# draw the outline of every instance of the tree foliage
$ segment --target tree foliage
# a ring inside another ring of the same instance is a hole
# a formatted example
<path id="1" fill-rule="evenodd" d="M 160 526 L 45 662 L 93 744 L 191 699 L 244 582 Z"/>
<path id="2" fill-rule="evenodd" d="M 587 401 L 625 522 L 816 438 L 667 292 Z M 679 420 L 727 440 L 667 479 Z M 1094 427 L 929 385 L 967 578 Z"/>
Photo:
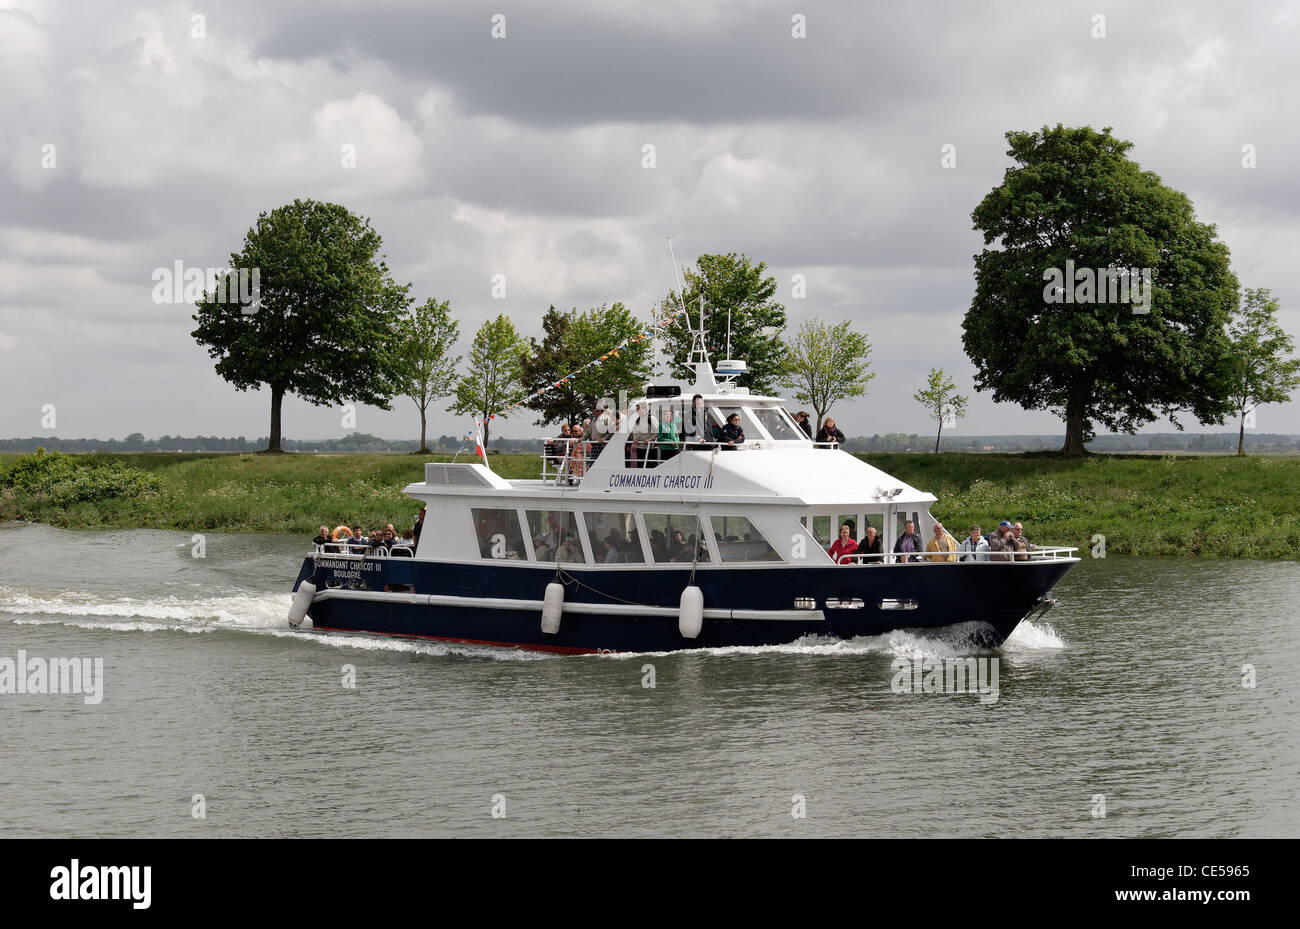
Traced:
<path id="1" fill-rule="evenodd" d="M 730 309 L 731 356 L 746 361 L 749 370 L 736 381 L 755 393 L 770 394 L 775 392 L 787 352 L 781 337 L 787 323 L 785 306 L 772 299 L 778 286 L 775 278 L 764 275 L 766 263 L 753 264 L 746 255 L 729 254 L 699 255 L 695 267 L 684 270 L 684 293 L 671 291 L 662 306 L 664 316 L 687 307 L 693 325 L 698 329 L 700 317 L 700 296 L 704 296 L 704 326 L 708 350 L 712 358 L 722 358 L 727 348 L 728 309 Z M 693 336 L 686 320 L 679 317 L 666 327 L 665 339 L 674 377 L 688 379 L 695 374 L 688 364 Z"/>
<path id="2" fill-rule="evenodd" d="M 1012 401 L 1028 409 L 1048 409 L 1067 420 L 1064 454 L 1081 455 L 1097 421 L 1116 432 L 1128 432 L 1165 415 L 1180 429 L 1176 413 L 1189 410 L 1201 422 L 1221 422 L 1230 410 L 1222 380 L 1227 341 L 1223 328 L 1237 299 L 1237 282 L 1229 267 L 1229 253 L 1212 226 L 1197 221 L 1190 200 L 1126 157 L 1132 144 L 1091 128 L 1057 128 L 1006 133 L 1015 165 L 973 211 L 972 218 L 986 246 L 975 258 L 976 292 L 964 321 L 963 345 L 977 369 L 976 388 L 993 391 L 994 401 Z M 1049 302 L 1052 269 L 1064 269 L 1070 259 L 1078 269 L 1127 268 L 1152 270 L 1150 312 L 1133 312 L 1134 306 L 1111 302 Z"/>
<path id="3" fill-rule="evenodd" d="M 247 232 L 241 252 L 230 254 L 231 269 L 260 269 L 260 303 L 251 314 L 236 302 L 218 302 L 218 291 L 205 293 L 193 318 L 198 324 L 192 335 L 216 360 L 216 372 L 240 391 L 267 385 L 271 393 L 271 425 L 267 451 L 280 452 L 282 399 L 290 392 L 315 405 L 331 405 L 350 399 L 387 410 L 402 371 L 398 350 L 400 324 L 410 301 L 407 285 L 395 284 L 380 253 L 382 239 L 367 220 L 336 204 L 299 200 L 258 216 L 257 224 Z"/>
<path id="4" fill-rule="evenodd" d="M 955 425 L 956 420 L 964 417 L 966 412 L 967 398 L 963 395 L 958 394 L 956 385 L 952 378 L 947 376 L 942 368 L 936 369 L 932 368 L 929 373 L 926 388 L 917 391 L 913 398 L 927 408 L 931 417 L 938 422 L 934 452 L 938 453 L 942 429 L 945 423 Z"/>
<path id="5" fill-rule="evenodd" d="M 399 388 L 403 396 L 410 397 L 420 411 L 421 428 L 419 452 L 427 452 L 427 408 L 433 400 L 448 396 L 455 388 L 456 370 L 462 356 L 451 354 L 459 335 L 459 324 L 450 314 L 449 302 L 429 298 L 402 321 L 402 340 L 399 347 L 403 373 Z"/>
<path id="6" fill-rule="evenodd" d="M 1231 344 L 1228 388 L 1234 411 L 1239 419 L 1238 455 L 1244 455 L 1244 432 L 1246 416 L 1262 404 L 1288 402 L 1291 392 L 1300 386 L 1300 359 L 1287 358 L 1294 350 L 1293 338 L 1275 321 L 1278 304 L 1268 289 L 1246 289 L 1240 306 L 1233 314 L 1228 326 L 1228 336 Z"/>
<path id="7" fill-rule="evenodd" d="M 470 349 L 467 372 L 457 381 L 454 401 L 447 410 L 460 414 L 470 414 L 483 421 L 489 414 L 500 413 L 505 406 L 514 400 L 520 389 L 520 360 L 527 347 L 508 315 L 502 314 L 483 324 L 476 333 Z M 486 449 L 489 438 L 491 422 L 483 422 L 483 442 Z"/>
<path id="8" fill-rule="evenodd" d="M 651 343 L 649 339 L 632 343 L 612 354 L 620 343 L 645 331 L 646 327 L 620 302 L 580 312 L 575 308 L 562 313 L 551 306 L 543 318 L 543 337 L 540 343 L 533 338 L 521 366 L 524 389 L 530 393 L 554 384 L 594 359 L 609 355 L 603 362 L 585 370 L 577 377 L 538 396 L 527 405 L 539 413 L 538 424 L 567 422 L 572 425 L 591 413 L 596 403 L 603 398 L 617 401 L 621 390 L 638 397 L 650 375 Z"/>
<path id="9" fill-rule="evenodd" d="M 797 399 L 813 407 L 817 417 L 815 432 L 820 430 L 823 418 L 837 401 L 859 397 L 866 393 L 870 380 L 876 376 L 870 369 L 869 357 L 872 347 L 866 335 L 855 331 L 848 321 L 830 325 L 819 320 L 808 320 L 803 323 L 794 339 L 788 345 L 789 352 L 780 376 L 781 383 L 789 387 Z"/>

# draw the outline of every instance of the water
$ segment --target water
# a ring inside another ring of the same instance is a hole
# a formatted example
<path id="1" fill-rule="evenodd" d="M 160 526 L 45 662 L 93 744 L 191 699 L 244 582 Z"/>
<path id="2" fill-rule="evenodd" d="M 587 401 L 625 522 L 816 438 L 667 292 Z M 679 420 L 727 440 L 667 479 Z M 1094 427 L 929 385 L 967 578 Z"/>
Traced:
<path id="1" fill-rule="evenodd" d="M 1300 716 L 1291 675 L 1300 667 L 1295 622 L 1300 563 L 1086 558 L 1056 590 L 1061 606 L 992 653 L 978 651 L 957 633 L 921 637 L 897 633 L 847 643 L 813 638 L 785 647 L 663 655 L 559 657 L 487 648 L 288 630 L 284 616 L 306 538 L 208 534 L 204 559 L 192 558 L 190 534 L 151 531 L 79 532 L 0 524 L 0 656 L 103 657 L 104 701 L 90 706 L 76 695 L 0 695 L 0 819 L 10 836 L 1097 836 L 1295 836 L 1300 834 Z M 975 694 L 895 694 L 890 687 L 896 657 L 990 655 L 1000 658 L 999 700 L 983 705 Z M 343 687 L 344 665 L 355 666 L 356 688 Z M 192 817 L 195 794 L 202 794 L 207 818 Z M 1246 664 L 1255 667 L 1256 687 L 1241 686 Z M 642 687 L 646 664 L 654 666 L 655 688 Z M 791 816 L 802 795 L 807 818 Z"/>

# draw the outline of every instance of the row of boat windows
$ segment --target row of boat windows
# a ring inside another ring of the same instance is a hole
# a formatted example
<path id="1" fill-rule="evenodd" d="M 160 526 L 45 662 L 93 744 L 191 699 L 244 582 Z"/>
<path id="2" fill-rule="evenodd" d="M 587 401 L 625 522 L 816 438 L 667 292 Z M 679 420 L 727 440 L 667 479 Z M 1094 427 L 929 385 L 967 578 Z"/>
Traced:
<path id="1" fill-rule="evenodd" d="M 600 511 L 577 514 L 572 511 L 530 509 L 522 511 L 504 508 L 470 508 L 481 558 L 562 563 L 628 564 L 712 562 L 715 556 L 723 563 L 766 561 L 778 562 L 783 560 L 746 516 L 714 515 L 706 519 L 688 514 L 664 514 Z"/>

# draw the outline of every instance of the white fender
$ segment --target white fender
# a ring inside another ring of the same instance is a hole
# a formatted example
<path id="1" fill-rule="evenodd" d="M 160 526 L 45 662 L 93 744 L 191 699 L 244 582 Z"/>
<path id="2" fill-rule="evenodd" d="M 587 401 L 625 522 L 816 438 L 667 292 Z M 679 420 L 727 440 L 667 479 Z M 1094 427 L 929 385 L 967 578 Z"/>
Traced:
<path id="1" fill-rule="evenodd" d="M 559 583 L 553 581 L 547 585 L 544 596 L 541 623 L 542 632 L 549 635 L 557 634 L 560 628 L 564 599 L 564 587 Z"/>
<path id="2" fill-rule="evenodd" d="M 293 628 L 297 628 L 306 616 L 317 589 L 311 581 L 303 581 L 295 595 L 291 604 L 288 615 L 288 623 Z"/>
<path id="3" fill-rule="evenodd" d="M 693 639 L 697 637 L 702 629 L 703 615 L 703 597 L 701 589 L 697 586 L 692 585 L 685 588 L 681 594 L 679 610 L 679 633 L 686 638 Z"/>

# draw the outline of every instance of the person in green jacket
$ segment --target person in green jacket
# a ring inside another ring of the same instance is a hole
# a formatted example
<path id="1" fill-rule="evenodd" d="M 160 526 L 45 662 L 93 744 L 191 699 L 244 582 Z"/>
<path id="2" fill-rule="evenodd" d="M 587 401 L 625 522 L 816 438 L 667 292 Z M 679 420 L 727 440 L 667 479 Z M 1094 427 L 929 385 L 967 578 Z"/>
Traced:
<path id="1" fill-rule="evenodd" d="M 666 461 L 677 454 L 681 446 L 679 429 L 671 407 L 665 407 L 659 422 L 657 432 L 659 455 L 660 461 Z"/>

